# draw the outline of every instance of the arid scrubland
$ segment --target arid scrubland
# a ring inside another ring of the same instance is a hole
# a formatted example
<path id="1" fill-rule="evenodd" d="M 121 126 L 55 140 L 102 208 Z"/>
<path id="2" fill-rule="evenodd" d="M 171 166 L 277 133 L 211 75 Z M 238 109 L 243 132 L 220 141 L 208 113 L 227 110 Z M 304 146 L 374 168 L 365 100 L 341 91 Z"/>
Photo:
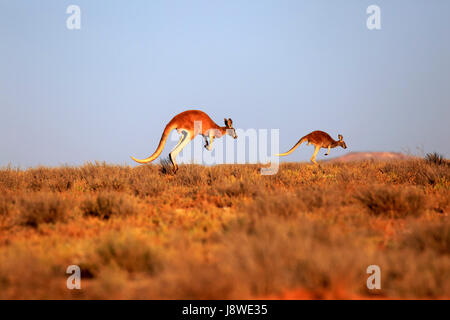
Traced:
<path id="1" fill-rule="evenodd" d="M 275 176 L 261 176 L 260 165 L 221 165 L 217 166 L 181 165 L 177 175 L 163 174 L 159 164 L 133 167 L 89 164 L 79 167 L 40 168 L 21 170 L 6 168 L 0 169 L 0 298 L 123 299 L 155 299 L 180 298 L 189 299 L 278 298 L 450 298 L 450 167 L 448 162 L 417 160 L 323 164 L 319 167 L 303 163 L 284 163 Z M 67 290 L 66 284 L 68 265 L 79 265 L 82 271 L 81 290 Z M 368 265 L 378 265 L 381 269 L 381 290 L 369 290 L 366 286 Z"/>

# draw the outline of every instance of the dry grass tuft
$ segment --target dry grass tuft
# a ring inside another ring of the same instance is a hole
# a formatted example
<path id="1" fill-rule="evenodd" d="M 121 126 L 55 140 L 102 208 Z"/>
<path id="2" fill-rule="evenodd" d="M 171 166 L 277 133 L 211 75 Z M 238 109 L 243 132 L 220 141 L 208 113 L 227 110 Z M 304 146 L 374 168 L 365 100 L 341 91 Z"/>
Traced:
<path id="1" fill-rule="evenodd" d="M 123 234 L 119 233 L 113 233 L 108 235 L 96 246 L 95 251 L 97 262 L 102 268 L 107 267 L 113 267 L 125 270 L 130 273 L 142 272 L 153 275 L 160 270 L 162 265 L 158 254 L 155 249 L 151 247 L 147 241 L 131 233 L 127 233 Z"/>
<path id="2" fill-rule="evenodd" d="M 301 200 L 293 194 L 277 192 L 273 194 L 261 194 L 256 197 L 254 202 L 247 205 L 246 211 L 255 218 L 259 218 L 269 216 L 274 216 L 288 218 L 297 216 L 303 212 L 306 208 Z"/>
<path id="3" fill-rule="evenodd" d="M 85 216 L 89 216 L 98 217 L 104 219 L 108 219 L 113 216 L 126 216 L 131 214 L 136 213 L 137 207 L 135 200 L 131 197 L 118 193 L 101 193 L 95 196 L 90 196 L 82 202 L 81 207 L 82 212 Z"/>
<path id="4" fill-rule="evenodd" d="M 423 212 L 424 206 L 424 195 L 417 190 L 412 188 L 401 189 L 393 187 L 384 187 L 369 188 L 355 196 L 369 211 L 372 214 L 378 216 L 385 216 L 391 218 L 404 218 L 410 216 L 417 217 Z"/>
<path id="5" fill-rule="evenodd" d="M 446 165 L 447 163 L 447 162 L 444 156 L 436 152 L 432 153 L 428 153 L 425 158 L 429 163 L 437 165 Z"/>
<path id="6" fill-rule="evenodd" d="M 174 170 L 173 166 L 170 160 L 170 159 L 167 158 L 163 159 L 163 157 L 160 161 L 160 166 L 159 171 L 160 169 L 161 174 L 168 175 L 172 175 L 175 173 Z"/>
<path id="7" fill-rule="evenodd" d="M 438 254 L 445 255 L 450 255 L 450 221 L 447 217 L 439 221 L 426 225 L 418 224 L 413 227 L 412 231 L 404 235 L 401 243 L 403 247 L 412 248 L 417 251 L 422 252 L 429 250 L 434 251 Z"/>
<path id="8" fill-rule="evenodd" d="M 18 220 L 18 224 L 35 228 L 44 223 L 53 223 L 65 221 L 67 217 L 67 211 L 69 207 L 68 201 L 60 198 L 55 197 L 51 194 L 47 193 L 38 193 L 31 195 L 24 196 L 18 200 L 18 207 L 19 213 Z"/>

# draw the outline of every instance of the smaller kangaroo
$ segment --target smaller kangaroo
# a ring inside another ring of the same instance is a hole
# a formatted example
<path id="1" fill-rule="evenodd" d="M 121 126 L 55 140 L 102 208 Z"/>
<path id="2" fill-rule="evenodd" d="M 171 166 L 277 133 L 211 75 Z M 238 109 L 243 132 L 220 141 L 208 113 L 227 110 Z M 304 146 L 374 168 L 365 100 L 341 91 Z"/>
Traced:
<path id="1" fill-rule="evenodd" d="M 317 164 L 315 159 L 320 148 L 328 148 L 326 155 L 328 155 L 330 151 L 330 148 L 334 148 L 340 146 L 345 149 L 347 148 L 346 144 L 343 140 L 343 137 L 340 133 L 338 136 L 338 141 L 334 140 L 328 133 L 321 131 L 313 131 L 300 139 L 290 150 L 284 153 L 278 154 L 276 156 L 284 156 L 288 155 L 294 151 L 299 145 L 306 141 L 307 145 L 314 144 L 315 148 L 314 152 L 310 160 L 315 164 Z"/>

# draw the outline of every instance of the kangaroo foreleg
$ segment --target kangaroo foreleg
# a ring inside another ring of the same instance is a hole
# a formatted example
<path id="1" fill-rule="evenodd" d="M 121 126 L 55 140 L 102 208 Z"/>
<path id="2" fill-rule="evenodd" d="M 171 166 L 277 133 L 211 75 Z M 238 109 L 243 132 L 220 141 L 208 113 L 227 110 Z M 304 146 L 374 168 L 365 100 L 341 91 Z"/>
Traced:
<path id="1" fill-rule="evenodd" d="M 212 144 L 214 139 L 214 135 L 215 131 L 213 130 L 209 130 L 208 135 L 209 136 L 205 137 L 205 148 L 210 151 L 211 151 L 212 147 Z M 209 142 L 208 140 L 209 137 Z"/>

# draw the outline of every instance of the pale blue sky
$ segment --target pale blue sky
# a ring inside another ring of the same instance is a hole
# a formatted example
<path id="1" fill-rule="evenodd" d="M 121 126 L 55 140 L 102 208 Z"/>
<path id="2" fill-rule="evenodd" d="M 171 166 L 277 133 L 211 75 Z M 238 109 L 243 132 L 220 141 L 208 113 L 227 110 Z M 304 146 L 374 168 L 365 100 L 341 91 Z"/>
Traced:
<path id="1" fill-rule="evenodd" d="M 327 131 L 334 137 L 342 132 L 349 148 L 332 150 L 332 157 L 351 151 L 417 151 L 416 147 L 450 156 L 450 35 L 450 0 L 345 1 L 223 0 L 146 1 L 82 0 L 0 0 L 0 165 L 23 166 L 77 164 L 97 160 L 113 163 L 133 163 L 129 155 L 143 157 L 153 153 L 166 123 L 177 113 L 192 108 L 205 110 L 220 125 L 225 117 L 231 117 L 236 128 L 280 128 L 280 149 L 288 149 L 302 136 L 316 129 Z M 381 6 L 382 30 L 370 31 L 366 28 L 366 9 L 371 3 Z M 66 7 L 71 4 L 79 5 L 82 11 L 81 30 L 70 31 L 66 27 Z M 304 146 L 283 160 L 304 161 L 311 156 L 312 148 Z M 176 142 L 169 141 L 164 156 Z"/>

